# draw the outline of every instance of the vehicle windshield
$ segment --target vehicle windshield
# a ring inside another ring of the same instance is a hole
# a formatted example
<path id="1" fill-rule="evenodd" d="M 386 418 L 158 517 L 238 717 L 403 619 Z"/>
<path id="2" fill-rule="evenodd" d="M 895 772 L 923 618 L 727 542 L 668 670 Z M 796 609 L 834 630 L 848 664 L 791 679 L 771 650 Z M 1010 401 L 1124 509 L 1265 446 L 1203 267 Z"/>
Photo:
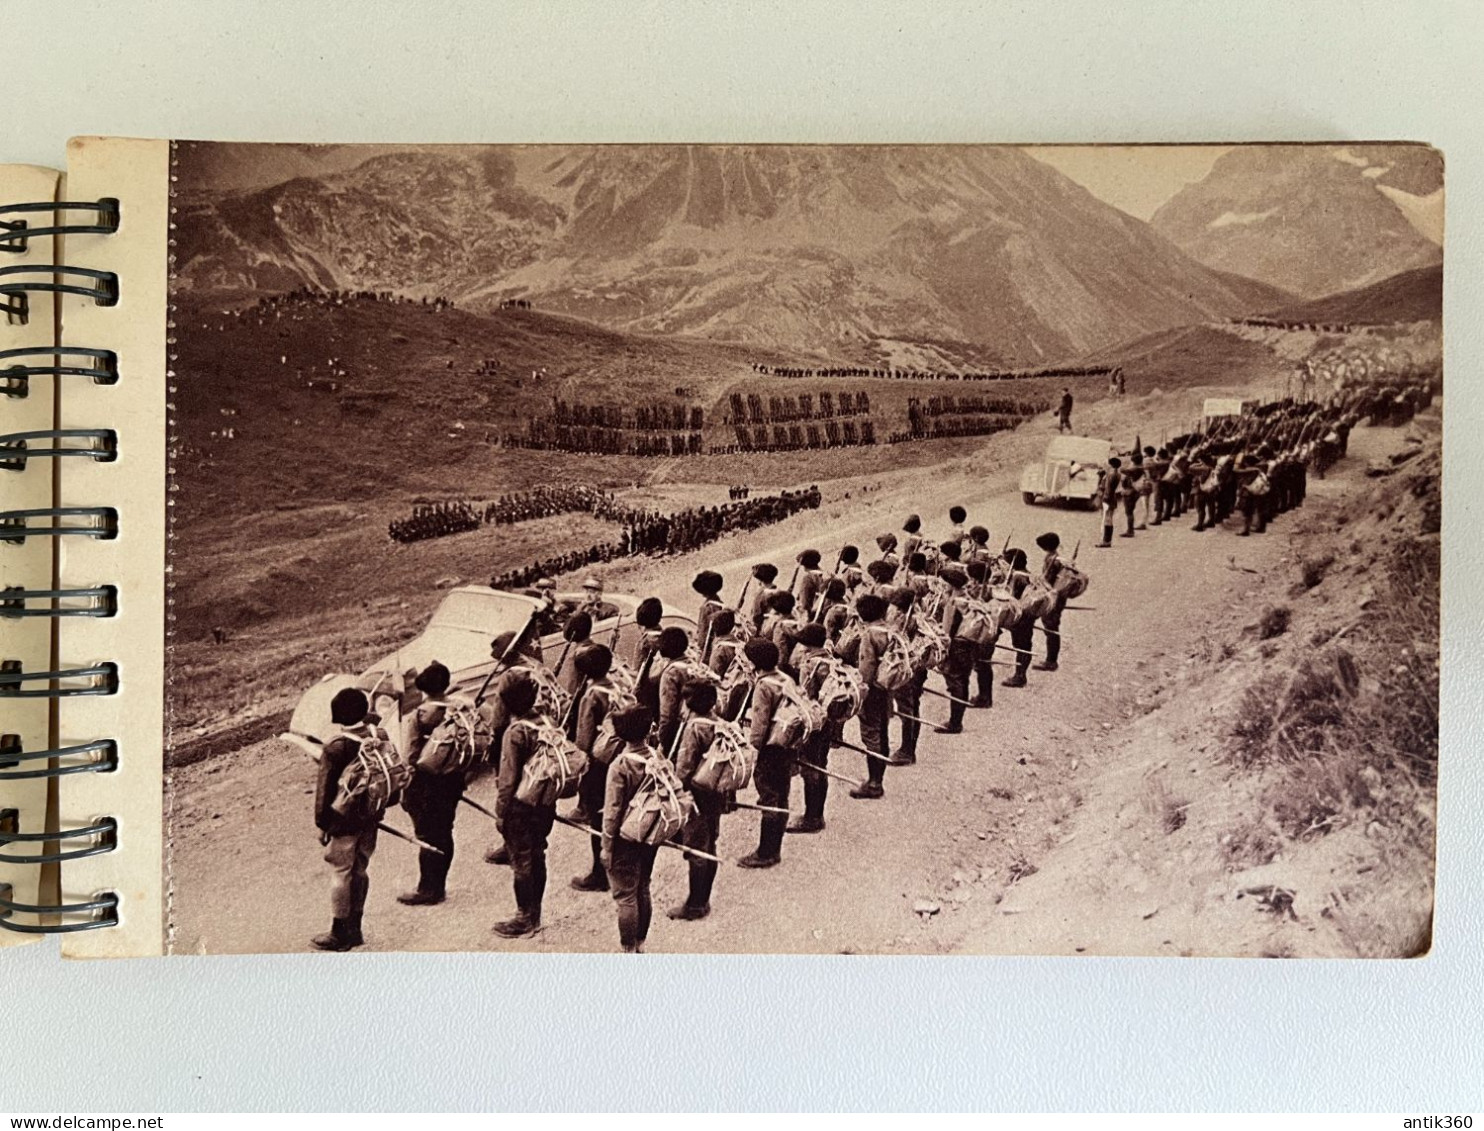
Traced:
<path id="1" fill-rule="evenodd" d="M 1065 461 L 1097 465 L 1105 464 L 1110 455 L 1110 445 L 1107 440 L 1087 437 L 1059 437 L 1049 441 L 1045 458 L 1050 461 Z"/>
<path id="2" fill-rule="evenodd" d="M 455 591 L 448 595 L 435 612 L 429 624 L 429 628 L 477 632 L 487 639 L 505 631 L 517 631 L 524 626 L 530 616 L 531 604 L 510 595 L 493 592 Z"/>

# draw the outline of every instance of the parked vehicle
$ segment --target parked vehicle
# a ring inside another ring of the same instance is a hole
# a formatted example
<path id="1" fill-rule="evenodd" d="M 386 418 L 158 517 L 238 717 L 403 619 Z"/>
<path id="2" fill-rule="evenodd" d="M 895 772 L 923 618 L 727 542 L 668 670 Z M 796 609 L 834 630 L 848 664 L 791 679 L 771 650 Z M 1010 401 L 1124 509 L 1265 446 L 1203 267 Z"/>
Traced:
<path id="1" fill-rule="evenodd" d="M 1020 487 L 1025 505 L 1034 505 L 1039 501 L 1071 501 L 1090 505 L 1097 491 L 1100 478 L 1112 453 L 1112 446 L 1109 440 L 1089 437 L 1059 436 L 1049 440 L 1043 460 L 1026 466 L 1022 473 Z"/>

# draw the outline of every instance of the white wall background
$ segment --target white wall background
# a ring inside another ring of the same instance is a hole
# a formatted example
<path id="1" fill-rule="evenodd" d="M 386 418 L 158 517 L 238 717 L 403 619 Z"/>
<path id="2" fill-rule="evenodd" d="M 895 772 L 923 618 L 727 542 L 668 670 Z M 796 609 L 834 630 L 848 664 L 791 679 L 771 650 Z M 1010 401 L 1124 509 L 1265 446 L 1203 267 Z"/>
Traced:
<path id="1" fill-rule="evenodd" d="M 1481 138 L 1481 9 L 1476 0 L 1242 2 L 1238 0 L 922 3 L 409 2 L 326 0 L 317 3 L 57 0 L 0 5 L 6 50 L 0 160 L 57 164 L 72 133 L 318 141 L 1180 141 L 1414 139 L 1438 144 L 1448 156 L 1445 734 L 1436 946 L 1430 958 L 1404 963 L 1127 960 L 589 958 L 302 956 L 63 964 L 49 946 L 0 953 L 5 1049 L 0 1109 L 27 1111 L 617 1107 L 1470 1110 L 1484 1107 L 1480 725 L 1475 688 L 1480 686 L 1479 514 Z M 669 1032 L 640 1025 L 643 1016 L 674 1018 Z"/>

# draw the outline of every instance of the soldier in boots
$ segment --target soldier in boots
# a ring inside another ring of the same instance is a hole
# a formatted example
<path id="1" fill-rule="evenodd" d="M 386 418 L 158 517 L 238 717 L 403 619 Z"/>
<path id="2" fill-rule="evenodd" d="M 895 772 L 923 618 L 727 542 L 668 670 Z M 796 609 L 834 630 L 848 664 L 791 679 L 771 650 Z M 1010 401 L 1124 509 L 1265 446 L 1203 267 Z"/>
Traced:
<path id="1" fill-rule="evenodd" d="M 318 764 L 314 804 L 315 822 L 326 850 L 323 858 L 332 868 L 331 900 L 332 920 L 330 932 L 314 937 L 312 945 L 322 950 L 344 951 L 363 944 L 362 917 L 369 886 L 368 866 L 376 847 L 378 826 L 384 813 L 367 811 L 339 812 L 334 808 L 343 774 L 356 759 L 363 741 L 373 736 L 367 717 L 370 706 L 364 693 L 351 687 L 339 691 L 331 701 L 331 721 L 343 731 L 326 742 Z"/>
<path id="2" fill-rule="evenodd" d="M 723 796 L 698 787 L 692 780 L 715 739 L 717 688 L 712 683 L 696 682 L 687 685 L 683 693 L 687 715 L 681 730 L 675 761 L 678 776 L 693 798 L 696 810 L 680 838 L 684 846 L 715 855 L 720 823 L 726 801 Z M 666 912 L 669 918 L 679 920 L 698 920 L 710 914 L 710 898 L 718 867 L 715 861 L 691 855 L 688 859 L 689 885 L 687 900 Z"/>
<path id="3" fill-rule="evenodd" d="M 1002 686 L 1017 688 L 1027 686 L 1026 674 L 1031 664 L 1035 617 L 1028 612 L 1023 612 L 1010 626 L 1010 635 L 1015 657 L 1015 669 L 1013 674 L 1002 682 Z M 1023 549 L 1009 548 L 1003 556 L 1010 569 L 1010 588 L 1012 596 L 1018 601 L 1031 581 L 1026 571 L 1027 557 Z"/>
<path id="4" fill-rule="evenodd" d="M 496 664 L 484 700 L 490 715 L 491 735 L 486 757 L 498 774 L 503 744 L 503 737 L 510 718 L 500 692 L 517 681 L 530 679 L 532 670 L 540 666 L 540 646 L 529 622 L 520 634 L 510 631 L 499 634 L 491 643 L 491 655 Z M 508 865 L 510 861 L 507 845 L 500 839 L 484 856 L 486 863 Z"/>
<path id="5" fill-rule="evenodd" d="M 1122 484 L 1121 461 L 1118 457 L 1111 457 L 1108 462 L 1108 468 L 1099 485 L 1096 498 L 1102 516 L 1102 539 L 1096 544 L 1097 548 L 1108 548 L 1112 546 L 1116 509 L 1119 505 Z"/>
<path id="6" fill-rule="evenodd" d="M 994 682 L 993 659 L 994 649 L 991 640 L 974 644 L 973 669 L 977 691 L 970 703 L 971 708 L 984 709 L 993 707 L 993 690 Z M 965 595 L 975 600 L 986 601 L 992 596 L 991 590 L 990 563 L 981 559 L 970 561 L 967 567 L 969 583 L 965 588 Z"/>
<path id="7" fill-rule="evenodd" d="M 1060 624 L 1066 601 L 1065 595 L 1056 588 L 1056 583 L 1064 565 L 1058 554 L 1060 543 L 1059 535 L 1054 532 L 1046 532 L 1036 538 L 1036 544 L 1045 554 L 1042 566 L 1042 578 L 1057 596 L 1051 610 L 1042 615 L 1041 621 L 1046 637 L 1046 658 L 1034 665 L 1037 670 L 1056 671 L 1061 647 Z"/>
<path id="8" fill-rule="evenodd" d="M 465 775 L 462 770 L 434 774 L 418 764 L 428 737 L 445 718 L 447 709 L 446 692 L 451 680 L 447 666 L 434 661 L 416 676 L 415 687 L 422 699 L 405 714 L 402 747 L 405 758 L 415 769 L 404 795 L 403 806 L 412 818 L 415 836 L 439 851 L 421 849 L 419 853 L 419 880 L 416 888 L 397 897 L 400 903 L 411 906 L 440 904 L 446 897 L 446 880 L 454 854 L 454 828 L 459 802 L 465 787 Z"/>
<path id="9" fill-rule="evenodd" d="M 579 783 L 578 798 L 581 817 L 592 830 L 600 830 L 608 766 L 594 754 L 600 728 L 613 707 L 615 689 L 608 677 L 612 666 L 612 652 L 604 645 L 592 645 L 578 654 L 574 663 L 583 680 L 583 689 L 574 706 L 569 736 L 577 747 L 589 756 L 588 767 Z M 601 846 L 598 838 L 591 836 L 592 864 L 589 873 L 570 880 L 570 887 L 580 891 L 607 891 L 609 886 L 601 858 Z"/>
<path id="10" fill-rule="evenodd" d="M 943 665 L 946 689 L 953 698 L 947 723 L 934 728 L 936 733 L 957 734 L 963 731 L 962 723 L 969 696 L 969 683 L 976 656 L 976 643 L 960 635 L 967 601 L 965 591 L 969 578 L 963 568 L 955 564 L 944 568 L 938 576 L 950 587 L 950 595 L 944 604 L 942 626 L 950 640 L 949 651 Z"/>
<path id="11" fill-rule="evenodd" d="M 924 666 L 914 667 L 913 681 L 892 695 L 896 715 L 901 719 L 901 732 L 898 747 L 891 760 L 893 766 L 915 765 L 921 726 L 921 701 L 929 670 Z M 888 597 L 887 627 L 911 640 L 917 636 L 914 613 L 916 597 L 910 588 L 898 588 Z"/>
<path id="12" fill-rule="evenodd" d="M 521 676 L 503 687 L 499 694 L 510 720 L 503 735 L 495 808 L 496 820 L 509 852 L 517 911 L 513 917 L 495 924 L 493 931 L 505 938 L 529 937 L 539 929 L 546 881 L 546 847 L 555 816 L 555 807 L 530 805 L 517 799 L 516 790 L 526 763 L 536 752 L 536 725 L 539 720 L 534 710 L 539 691 L 533 679 Z"/>
<path id="13" fill-rule="evenodd" d="M 822 831 L 825 826 L 824 817 L 829 777 L 809 767 L 827 768 L 829 749 L 841 735 L 843 720 L 827 718 L 823 726 L 807 739 L 800 753 L 805 808 L 803 815 L 789 824 L 786 829 L 787 833 L 807 834 Z M 830 657 L 825 648 L 827 637 L 824 626 L 816 622 L 800 626 L 796 635 L 795 658 L 799 674 L 800 690 L 811 700 L 818 700 L 829 666 Z"/>
<path id="14" fill-rule="evenodd" d="M 625 953 L 641 952 L 649 930 L 652 914 L 650 883 L 658 846 L 626 840 L 619 835 L 624 818 L 645 777 L 648 760 L 652 753 L 647 741 L 654 718 L 646 708 L 636 705 L 614 712 L 613 730 L 626 743 L 608 768 L 603 809 L 601 852 L 617 911 L 620 941 Z"/>
<path id="15" fill-rule="evenodd" d="M 890 756 L 888 727 L 891 714 L 891 693 L 877 683 L 877 667 L 889 641 L 888 631 L 883 622 L 887 606 L 885 600 L 876 594 L 866 593 L 857 598 L 856 611 L 864 627 L 847 654 L 841 657 L 854 663 L 860 673 L 866 689 L 859 716 L 862 745 L 878 756 L 867 759 L 867 780 L 850 791 L 850 796 L 859 799 L 878 799 L 884 796 L 884 772 Z"/>
<path id="16" fill-rule="evenodd" d="M 787 675 L 778 671 L 778 648 L 772 641 L 758 637 L 745 644 L 745 654 L 758 673 L 753 689 L 749 738 L 757 752 L 754 775 L 759 804 L 787 810 L 794 754 L 788 743 L 788 737 L 776 717 L 783 702 L 785 682 L 792 682 Z M 738 864 L 747 868 L 768 868 L 780 862 L 781 845 L 788 818 L 786 814 L 765 812 L 761 815 L 758 847 L 754 852 L 740 859 Z"/>

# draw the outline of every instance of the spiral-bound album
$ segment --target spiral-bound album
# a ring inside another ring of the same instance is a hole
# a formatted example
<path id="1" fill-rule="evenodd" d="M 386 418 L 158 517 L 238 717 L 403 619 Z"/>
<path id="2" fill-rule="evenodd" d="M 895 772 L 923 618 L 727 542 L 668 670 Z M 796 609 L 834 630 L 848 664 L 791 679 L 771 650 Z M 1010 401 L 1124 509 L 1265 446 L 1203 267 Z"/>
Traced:
<path id="1" fill-rule="evenodd" d="M 1442 437 L 1443 155 L 1412 142 L 1184 146 L 299 145 L 78 138 L 63 171 L 0 166 L 0 944 L 60 935 L 65 956 L 390 951 L 1414 957 L 1433 940 L 1439 734 Z"/>

